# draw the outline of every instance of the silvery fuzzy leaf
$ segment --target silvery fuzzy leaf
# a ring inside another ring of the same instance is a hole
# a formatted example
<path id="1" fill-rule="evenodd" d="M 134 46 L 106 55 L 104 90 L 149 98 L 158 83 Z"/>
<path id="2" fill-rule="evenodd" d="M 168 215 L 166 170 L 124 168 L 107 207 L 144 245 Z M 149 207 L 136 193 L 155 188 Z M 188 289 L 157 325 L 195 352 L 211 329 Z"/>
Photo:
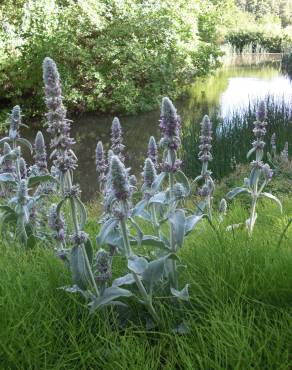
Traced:
<path id="1" fill-rule="evenodd" d="M 143 237 L 143 233 L 139 225 L 131 218 L 129 218 L 129 222 L 130 221 L 132 225 L 135 229 L 137 233 L 136 240 L 138 241 L 138 245 L 142 245 L 141 244 Z"/>
<path id="2" fill-rule="evenodd" d="M 97 243 L 101 245 L 104 244 L 105 241 L 107 237 L 115 228 L 118 224 L 118 220 L 113 218 L 111 218 L 105 222 L 102 226 L 99 234 L 96 238 Z"/>
<path id="3" fill-rule="evenodd" d="M 144 235 L 141 241 L 141 245 L 143 246 L 147 246 L 156 247 L 164 249 L 168 249 L 169 244 L 168 240 L 161 240 L 160 238 L 150 235 Z M 131 245 L 136 245 L 137 243 L 137 241 L 133 240 L 132 242 L 131 240 Z"/>
<path id="4" fill-rule="evenodd" d="M 204 214 L 204 210 L 206 207 L 206 201 L 201 201 L 196 204 L 196 208 L 195 215 L 199 216 Z"/>
<path id="5" fill-rule="evenodd" d="M 27 139 L 23 138 L 18 138 L 17 141 L 17 143 L 23 144 L 25 146 L 29 149 L 32 154 L 33 152 L 33 148 L 31 144 Z"/>
<path id="6" fill-rule="evenodd" d="M 204 178 L 202 177 L 204 176 L 200 175 L 198 176 L 193 180 L 192 185 L 196 184 L 196 183 L 202 179 Z"/>
<path id="7" fill-rule="evenodd" d="M 60 201 L 57 206 L 56 211 L 57 215 L 60 216 L 62 206 L 66 203 L 67 199 L 64 199 Z"/>
<path id="8" fill-rule="evenodd" d="M 0 165 L 2 165 L 4 161 L 9 160 L 16 160 L 18 156 L 18 154 L 13 151 L 11 151 L 11 152 L 7 154 L 2 156 L 0 159 Z"/>
<path id="9" fill-rule="evenodd" d="M 143 219 L 147 221 L 152 222 L 152 220 L 151 216 L 149 212 L 145 210 L 142 210 L 138 216 Z"/>
<path id="10" fill-rule="evenodd" d="M 177 182 L 182 183 L 185 188 L 187 196 L 190 192 L 190 185 L 189 181 L 184 173 L 180 170 L 176 172 L 175 177 Z"/>
<path id="11" fill-rule="evenodd" d="M 153 285 L 162 278 L 164 274 L 164 270 L 165 262 L 169 259 L 178 259 L 177 255 L 173 253 L 171 253 L 158 259 L 150 262 L 151 263 L 148 263 L 147 269 L 143 272 L 142 277 L 143 281 L 147 284 L 149 291 L 152 291 Z"/>
<path id="12" fill-rule="evenodd" d="M 16 183 L 14 175 L 10 173 L 3 173 L 1 174 L 0 175 L 0 182 L 6 182 L 4 183 L 8 182 L 13 183 L 16 185 Z"/>
<path id="13" fill-rule="evenodd" d="M 163 181 L 166 176 L 166 174 L 167 173 L 163 172 L 159 174 L 154 181 L 151 187 L 151 189 L 154 193 L 155 192 L 161 187 Z"/>
<path id="14" fill-rule="evenodd" d="M 134 283 L 135 281 L 135 280 L 132 273 L 129 273 L 124 276 L 116 279 L 115 279 L 112 284 L 113 287 L 118 287 L 124 285 L 130 285 Z"/>
<path id="15" fill-rule="evenodd" d="M 162 191 L 163 192 L 160 192 L 156 194 L 152 197 L 150 198 L 149 203 L 149 204 L 156 203 L 161 204 L 165 204 L 167 198 L 166 197 L 166 192 Z"/>
<path id="16" fill-rule="evenodd" d="M 71 251 L 70 260 L 70 266 L 72 274 L 73 282 L 81 288 L 79 289 L 86 290 L 87 287 L 90 281 L 90 275 L 87 267 L 83 250 L 82 246 L 74 246 Z"/>
<path id="17" fill-rule="evenodd" d="M 137 205 L 133 208 L 131 216 L 133 217 L 135 216 L 139 216 L 144 209 L 147 204 L 147 201 L 144 199 L 142 200 L 136 204 Z"/>
<path id="18" fill-rule="evenodd" d="M 55 148 L 51 153 L 49 157 L 51 159 L 56 155 L 57 151 Z"/>
<path id="19" fill-rule="evenodd" d="M 49 182 L 55 182 L 56 180 L 50 175 L 42 175 L 40 176 L 32 176 L 28 178 L 28 187 L 30 188 L 38 185 L 42 183 Z"/>
<path id="20" fill-rule="evenodd" d="M 283 209 L 282 211 L 282 204 L 281 202 L 277 197 L 270 193 L 264 192 L 260 194 L 262 195 L 272 200 L 273 200 L 279 205 L 281 213 L 282 213 Z"/>
<path id="21" fill-rule="evenodd" d="M 185 235 L 189 234 L 194 228 L 202 219 L 205 216 L 203 215 L 197 215 L 195 214 L 186 218 L 185 227 Z"/>
<path id="22" fill-rule="evenodd" d="M 128 290 L 122 288 L 116 287 L 109 287 L 104 290 L 102 295 L 98 297 L 93 301 L 89 304 L 90 310 L 91 313 L 95 311 L 97 309 L 110 305 L 125 305 L 121 302 L 117 301 L 114 299 L 126 297 L 131 297 L 132 293 Z"/>
<path id="23" fill-rule="evenodd" d="M 79 214 L 79 226 L 81 230 L 83 229 L 86 222 L 87 216 L 86 208 L 85 207 L 81 200 L 78 198 L 76 198 L 72 200 L 77 202 L 76 203 L 78 208 Z"/>
<path id="24" fill-rule="evenodd" d="M 252 150 L 251 148 L 247 154 L 247 160 L 251 155 L 252 154 L 256 151 L 256 147 L 253 147 Z"/>
<path id="25" fill-rule="evenodd" d="M 88 237 L 86 241 L 84 244 L 85 249 L 88 259 L 90 263 L 91 264 L 93 260 L 93 249 L 91 241 Z"/>
<path id="26" fill-rule="evenodd" d="M 244 178 L 244 186 L 248 188 L 250 187 L 250 182 L 249 178 Z"/>
<path id="27" fill-rule="evenodd" d="M 0 140 L 0 144 L 4 144 L 3 143 L 11 141 L 9 137 L 5 137 Z"/>
<path id="28" fill-rule="evenodd" d="M 140 257 L 135 255 L 134 256 L 130 256 L 128 259 L 128 266 L 129 270 L 134 272 L 135 273 L 140 275 L 145 271 L 148 266 L 148 262 L 144 257 Z"/>
<path id="29" fill-rule="evenodd" d="M 181 247 L 183 244 L 185 233 L 186 220 L 185 213 L 183 210 L 178 209 L 175 212 L 169 219 L 172 224 L 174 235 L 175 240 L 178 247 Z"/>
<path id="30" fill-rule="evenodd" d="M 28 244 L 27 243 L 28 236 L 27 235 L 25 227 L 24 218 L 22 215 L 18 215 L 17 219 L 16 228 L 16 235 L 20 242 L 24 245 Z"/>
<path id="31" fill-rule="evenodd" d="M 105 244 L 107 244 L 115 246 L 119 249 L 123 251 L 124 249 L 124 244 L 122 236 L 120 234 L 119 230 L 115 229 L 113 229 L 106 237 L 104 243 Z M 98 245 L 100 244 L 99 239 L 99 238 L 97 235 L 96 241 Z"/>
<path id="32" fill-rule="evenodd" d="M 249 179 L 250 183 L 250 186 L 253 186 L 257 181 L 258 180 L 261 173 L 261 171 L 259 169 L 255 168 L 254 167 L 251 171 Z"/>
<path id="33" fill-rule="evenodd" d="M 78 293 L 82 294 L 82 296 L 86 299 L 93 299 L 96 297 L 89 291 L 85 291 L 81 289 L 76 285 L 72 285 L 74 286 L 65 286 L 58 288 L 70 293 Z"/>
<path id="34" fill-rule="evenodd" d="M 232 199 L 239 194 L 245 192 L 249 192 L 247 193 L 251 192 L 246 188 L 242 187 L 237 187 L 233 189 L 227 193 L 226 197 L 231 200 Z"/>
<path id="35" fill-rule="evenodd" d="M 173 295 L 174 296 L 182 300 L 187 301 L 189 300 L 189 295 L 188 290 L 189 284 L 185 284 L 187 285 L 180 291 L 177 290 L 173 288 L 171 288 L 171 292 Z"/>

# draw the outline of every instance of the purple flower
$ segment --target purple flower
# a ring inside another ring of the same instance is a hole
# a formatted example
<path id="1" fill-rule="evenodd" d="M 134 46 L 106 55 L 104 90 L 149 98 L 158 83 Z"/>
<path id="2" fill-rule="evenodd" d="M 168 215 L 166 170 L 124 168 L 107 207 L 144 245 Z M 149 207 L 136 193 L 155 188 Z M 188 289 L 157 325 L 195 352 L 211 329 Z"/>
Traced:
<path id="1" fill-rule="evenodd" d="M 96 254 L 94 268 L 95 266 L 95 278 L 97 282 L 102 282 L 106 281 L 110 279 L 112 275 L 111 268 L 111 257 L 112 257 L 110 253 L 100 248 Z"/>
<path id="2" fill-rule="evenodd" d="M 257 109 L 256 117 L 257 121 L 262 122 L 264 122 L 266 120 L 267 116 L 267 112 L 266 105 L 264 101 L 261 101 L 259 104 L 258 111 Z"/>
<path id="3" fill-rule="evenodd" d="M 48 224 L 52 232 L 52 235 L 55 240 L 64 244 L 66 235 L 65 222 L 64 217 L 62 213 L 58 215 L 57 212 L 57 205 L 53 203 L 49 210 L 48 219 Z"/>
<path id="4" fill-rule="evenodd" d="M 172 173 L 176 173 L 180 168 L 182 164 L 182 161 L 179 159 L 178 159 L 172 164 L 170 164 L 166 161 L 165 160 L 162 164 L 161 162 L 161 171 L 163 172 Z"/>
<path id="5" fill-rule="evenodd" d="M 200 125 L 201 125 L 201 134 L 199 138 L 200 139 L 200 143 L 199 147 L 200 151 L 198 155 L 199 159 L 202 163 L 207 163 L 213 160 L 212 155 L 210 151 L 212 147 L 211 143 L 212 141 L 212 123 L 207 115 L 205 115 Z"/>
<path id="6" fill-rule="evenodd" d="M 180 132 L 180 118 L 177 113 L 176 109 L 171 101 L 168 97 L 164 97 L 162 101 L 161 112 L 160 122 L 159 126 L 162 132 L 163 136 L 160 142 L 160 145 L 165 148 L 175 151 L 178 149 L 180 142 L 179 136 Z"/>
<path id="7" fill-rule="evenodd" d="M 273 171 L 272 170 L 268 164 L 264 164 L 262 167 L 262 171 L 264 175 L 265 176 L 267 181 L 270 181 L 271 180 L 273 175 Z"/>
<path id="8" fill-rule="evenodd" d="M 35 153 L 34 158 L 37 171 L 40 175 L 43 175 L 48 173 L 47 162 L 47 157 L 45 144 L 43 135 L 41 131 L 39 131 L 36 136 L 34 145 Z"/>
<path id="9" fill-rule="evenodd" d="M 21 179 L 26 179 L 27 177 L 27 165 L 25 159 L 21 157 L 19 160 L 19 167 L 20 175 Z"/>
<path id="10" fill-rule="evenodd" d="M 83 231 L 78 231 L 80 232 L 74 233 L 74 234 L 70 236 L 70 238 L 73 244 L 77 246 L 81 245 L 87 242 L 88 238 L 88 234 Z"/>
<path id="11" fill-rule="evenodd" d="M 19 106 L 18 105 L 13 108 L 11 113 L 10 116 L 10 123 L 9 136 L 11 140 L 14 140 L 20 138 L 19 129 L 21 125 L 21 119 L 22 115 L 21 114 L 21 110 Z"/>
<path id="12" fill-rule="evenodd" d="M 110 171 L 110 175 L 111 187 L 116 198 L 116 199 L 121 200 L 126 200 L 129 198 L 130 194 L 130 186 L 129 184 L 127 172 L 124 165 L 121 161 L 118 156 L 114 155 L 111 160 Z"/>
<path id="13" fill-rule="evenodd" d="M 150 158 L 146 158 L 146 160 L 145 160 L 142 174 L 143 178 L 143 188 L 146 189 L 150 189 L 153 183 L 157 176 L 156 170 L 154 164 Z"/>
<path id="14" fill-rule="evenodd" d="M 98 180 L 101 185 L 103 186 L 106 181 L 106 172 L 108 167 L 105 159 L 104 154 L 103 145 L 101 141 L 100 140 L 97 144 L 96 149 L 96 168 L 98 176 Z"/>
<path id="15" fill-rule="evenodd" d="M 45 101 L 49 112 L 46 115 L 48 123 L 48 131 L 52 136 L 50 147 L 54 150 L 53 155 L 58 159 L 53 164 L 62 172 L 75 169 L 77 164 L 77 159 L 72 153 L 71 147 L 75 143 L 74 139 L 70 137 L 70 121 L 66 117 L 66 110 L 63 104 L 63 100 L 60 81 L 60 77 L 55 63 L 52 59 L 48 57 L 44 59 L 43 66 L 43 76 L 45 87 Z M 59 158 L 64 155 L 67 158 Z M 63 164 L 68 161 L 67 165 Z"/>
<path id="16" fill-rule="evenodd" d="M 149 157 L 155 166 L 156 168 L 158 161 L 158 154 L 157 145 L 154 137 L 152 135 L 149 140 L 148 147 L 148 152 L 147 150 L 148 159 Z"/>
<path id="17" fill-rule="evenodd" d="M 1 165 L 1 172 L 4 173 L 8 173 L 15 174 L 16 170 L 14 163 L 11 159 L 7 158 L 4 158 Z M 6 156 L 12 152 L 12 150 L 10 146 L 7 142 L 4 142 L 3 156 Z"/>
<path id="18" fill-rule="evenodd" d="M 124 160 L 122 153 L 125 147 L 122 143 L 123 140 L 122 135 L 122 130 L 120 122 L 118 118 L 116 117 L 115 117 L 112 123 L 111 130 L 111 144 L 112 142 L 111 148 L 114 154 L 118 156 L 119 156 L 120 160 Z"/>

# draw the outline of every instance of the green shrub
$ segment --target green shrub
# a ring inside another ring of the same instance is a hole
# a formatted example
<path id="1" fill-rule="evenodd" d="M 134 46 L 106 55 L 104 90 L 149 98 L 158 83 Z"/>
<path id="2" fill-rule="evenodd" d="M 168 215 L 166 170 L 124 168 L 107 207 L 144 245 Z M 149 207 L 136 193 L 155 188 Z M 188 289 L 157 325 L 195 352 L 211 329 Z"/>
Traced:
<path id="1" fill-rule="evenodd" d="M 30 108 L 26 115 L 38 115 L 44 108 L 42 94 L 41 63 L 45 56 L 53 57 L 60 66 L 66 103 L 70 111 L 134 112 L 148 110 L 156 106 L 161 96 L 167 94 L 174 98 L 181 94 L 185 84 L 198 75 L 204 74 L 217 66 L 219 51 L 213 43 L 201 41 L 197 33 L 196 19 L 199 11 L 192 6 L 191 2 L 179 0 L 175 4 L 171 1 L 166 1 L 156 4 L 152 1 L 143 2 L 143 7 L 138 0 L 130 0 L 126 2 L 98 0 L 86 2 L 43 0 L 37 1 L 25 1 L 22 12 L 18 11 L 16 19 L 3 12 L 2 19 L 8 32 L 0 32 L 0 43 L 4 54 L 0 56 L 1 65 L 0 92 L 3 106 L 19 104 Z"/>

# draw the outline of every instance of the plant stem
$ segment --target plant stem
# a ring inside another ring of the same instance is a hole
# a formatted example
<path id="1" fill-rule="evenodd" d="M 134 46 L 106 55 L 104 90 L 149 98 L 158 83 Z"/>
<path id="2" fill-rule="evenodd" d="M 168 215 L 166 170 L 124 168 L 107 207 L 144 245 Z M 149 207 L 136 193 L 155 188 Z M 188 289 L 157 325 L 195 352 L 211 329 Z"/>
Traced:
<path id="1" fill-rule="evenodd" d="M 97 296 L 100 296 L 100 293 L 95 281 L 90 262 L 88 258 L 86 250 L 84 245 L 83 242 L 81 246 L 85 260 L 86 265 L 92 282 L 92 284 Z M 79 233 L 80 230 L 78 222 L 77 215 L 75 199 L 70 199 L 71 211 L 71 213 L 75 230 L 76 233 Z M 72 182 L 70 173 L 68 173 L 68 183 L 72 186 Z"/>
<path id="2" fill-rule="evenodd" d="M 156 322 L 159 322 L 160 320 L 152 304 L 152 298 L 148 295 L 140 278 L 135 272 L 131 271 L 132 274 L 134 278 L 136 284 L 141 295 L 148 310 L 148 311 Z M 126 256 L 128 258 L 133 254 L 131 249 L 127 231 L 126 222 L 126 218 L 123 218 L 120 222 L 121 230 L 125 248 Z M 125 205 L 123 205 L 123 209 L 125 210 Z"/>
<path id="3" fill-rule="evenodd" d="M 178 282 L 177 271 L 176 260 L 172 259 L 171 260 L 171 282 L 173 286 L 173 288 L 178 289 Z M 171 222 L 170 223 L 170 247 L 172 252 L 174 253 L 176 252 L 176 248 L 174 234 L 173 226 Z M 173 197 L 174 177 L 173 173 L 171 171 L 169 174 L 169 181 L 170 195 L 170 199 L 174 198 Z"/>

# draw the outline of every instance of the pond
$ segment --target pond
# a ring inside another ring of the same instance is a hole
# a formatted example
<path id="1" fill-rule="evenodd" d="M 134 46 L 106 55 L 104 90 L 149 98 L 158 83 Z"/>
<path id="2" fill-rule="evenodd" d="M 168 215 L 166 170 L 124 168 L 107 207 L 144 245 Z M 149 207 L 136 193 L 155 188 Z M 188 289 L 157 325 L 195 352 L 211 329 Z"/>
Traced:
<path id="1" fill-rule="evenodd" d="M 199 80 L 188 88 L 187 97 L 175 103 L 178 111 L 181 116 L 184 129 L 191 126 L 198 128 L 203 115 L 217 113 L 223 123 L 234 110 L 246 111 L 250 103 L 268 95 L 274 98 L 274 102 L 282 103 L 284 98 L 284 104 L 290 105 L 292 100 L 292 85 L 290 80 L 281 74 L 279 61 L 267 63 L 245 66 L 232 66 L 226 67 L 204 80 Z M 81 185 L 84 200 L 90 200 L 96 195 L 98 187 L 96 182 L 95 161 L 95 148 L 98 140 L 102 140 L 106 150 L 110 145 L 110 129 L 113 116 L 97 116 L 93 114 L 87 114 L 74 119 L 72 134 L 76 140 L 75 151 L 79 160 L 79 165 L 75 175 L 75 181 Z M 138 175 L 142 171 L 143 161 L 146 154 L 149 136 L 153 135 L 159 140 L 158 120 L 159 116 L 159 108 L 157 110 L 134 116 L 119 116 L 123 129 L 126 148 L 126 165 L 132 168 L 133 172 Z M 190 176 L 196 176 L 196 168 L 189 165 L 186 172 Z M 248 140 L 250 144 L 250 134 Z"/>

